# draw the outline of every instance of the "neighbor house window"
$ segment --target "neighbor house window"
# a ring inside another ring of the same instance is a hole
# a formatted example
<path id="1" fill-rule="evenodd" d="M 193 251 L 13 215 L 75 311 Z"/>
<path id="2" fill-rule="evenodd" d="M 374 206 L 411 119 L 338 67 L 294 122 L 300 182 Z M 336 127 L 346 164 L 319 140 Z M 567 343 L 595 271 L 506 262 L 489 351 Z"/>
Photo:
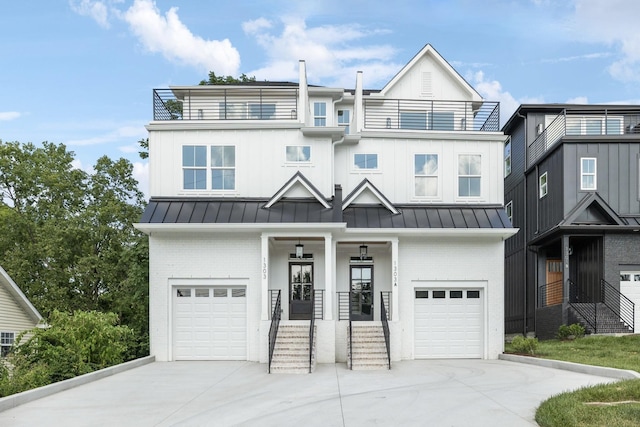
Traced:
<path id="1" fill-rule="evenodd" d="M 377 154 L 354 154 L 354 169 L 378 169 L 378 158 Z"/>
<path id="2" fill-rule="evenodd" d="M 464 155 L 459 155 L 458 174 L 458 193 L 459 197 L 479 197 L 481 194 L 481 155 L 472 155 L 466 154 Z"/>
<path id="3" fill-rule="evenodd" d="M 548 191 L 547 175 L 547 171 L 539 177 L 539 197 L 541 198 L 547 195 Z"/>
<path id="4" fill-rule="evenodd" d="M 422 111 L 400 111 L 400 129 L 410 129 L 423 130 L 427 129 L 427 113 Z"/>
<path id="5" fill-rule="evenodd" d="M 436 197 L 438 194 L 438 154 L 416 154 L 414 158 L 415 196 L 419 197 Z"/>
<path id="6" fill-rule="evenodd" d="M 581 190 L 596 190 L 597 177 L 596 168 L 596 158 L 581 158 Z"/>
<path id="7" fill-rule="evenodd" d="M 512 200 L 505 205 L 505 211 L 508 218 L 511 223 L 513 224 L 512 218 L 513 216 L 513 205 Z"/>
<path id="8" fill-rule="evenodd" d="M 618 135 L 623 133 L 623 130 L 622 119 L 612 118 L 607 118 L 606 121 L 606 134 L 611 135 Z"/>
<path id="9" fill-rule="evenodd" d="M 183 189 L 206 189 L 206 172 L 207 160 L 206 156 L 207 146 L 197 146 L 187 145 L 182 147 L 183 184 Z"/>
<path id="10" fill-rule="evenodd" d="M 349 134 L 350 128 L 350 110 L 338 110 L 338 124 L 339 126 L 343 126 L 345 129 L 345 134 Z"/>
<path id="11" fill-rule="evenodd" d="M 314 126 L 326 126 L 326 103 L 322 102 L 315 102 L 314 105 Z"/>
<path id="12" fill-rule="evenodd" d="M 14 343 L 15 337 L 15 332 L 0 332 L 0 357 L 5 357 L 9 352 Z"/>
<path id="13" fill-rule="evenodd" d="M 586 135 L 601 135 L 602 133 L 602 120 L 600 119 L 587 119 L 586 122 Z"/>
<path id="14" fill-rule="evenodd" d="M 505 145 L 504 150 L 504 175 L 505 177 L 511 174 L 511 140 L 509 137 L 509 139 Z"/>
<path id="15" fill-rule="evenodd" d="M 211 165 L 212 187 L 213 190 L 235 190 L 235 146 L 211 146 Z"/>
<path id="16" fill-rule="evenodd" d="M 310 162 L 310 154 L 311 146 L 286 146 L 286 162 Z"/>

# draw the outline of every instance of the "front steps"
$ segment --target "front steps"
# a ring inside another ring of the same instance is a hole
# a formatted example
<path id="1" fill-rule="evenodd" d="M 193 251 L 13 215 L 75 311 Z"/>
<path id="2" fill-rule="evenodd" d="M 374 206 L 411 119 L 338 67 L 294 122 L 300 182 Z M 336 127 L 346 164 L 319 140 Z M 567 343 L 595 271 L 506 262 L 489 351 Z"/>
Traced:
<path id="1" fill-rule="evenodd" d="M 580 323 L 584 326 L 587 333 L 592 334 L 597 333 L 602 334 L 633 333 L 633 330 L 625 323 L 610 309 L 603 303 L 598 303 L 595 305 L 592 303 L 573 303 L 570 306 L 570 323 Z M 597 319 L 597 332 L 593 329 L 582 315 L 572 306 L 576 306 L 580 311 L 584 313 L 592 319 Z"/>
<path id="2" fill-rule="evenodd" d="M 309 324 L 304 325 L 296 324 L 284 324 L 282 322 L 279 326 L 271 366 L 271 373 L 278 373 L 299 374 L 309 373 Z M 316 362 L 315 352 L 317 328 L 314 325 L 314 338 L 312 360 L 312 373 L 315 368 Z"/>
<path id="3" fill-rule="evenodd" d="M 349 353 L 352 357 L 348 361 L 348 366 L 353 370 L 385 370 L 389 369 L 389 365 L 384 335 L 381 322 L 352 322 L 352 336 L 351 343 L 353 347 Z"/>

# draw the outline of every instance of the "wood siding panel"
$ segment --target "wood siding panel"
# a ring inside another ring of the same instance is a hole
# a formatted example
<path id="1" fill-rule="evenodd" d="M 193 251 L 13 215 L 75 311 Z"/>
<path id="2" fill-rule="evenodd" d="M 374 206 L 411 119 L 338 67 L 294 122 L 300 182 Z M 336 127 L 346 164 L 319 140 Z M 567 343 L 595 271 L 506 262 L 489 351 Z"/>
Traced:
<path id="1" fill-rule="evenodd" d="M 22 331 L 35 327 L 36 325 L 9 292 L 4 288 L 6 287 L 0 285 L 0 331 L 16 332 L 16 334 Z"/>

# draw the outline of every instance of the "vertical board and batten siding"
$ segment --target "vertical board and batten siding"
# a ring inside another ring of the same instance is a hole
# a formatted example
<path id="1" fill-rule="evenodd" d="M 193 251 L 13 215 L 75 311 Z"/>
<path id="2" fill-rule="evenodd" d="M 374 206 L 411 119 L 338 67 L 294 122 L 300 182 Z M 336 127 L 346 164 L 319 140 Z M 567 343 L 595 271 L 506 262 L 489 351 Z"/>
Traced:
<path id="1" fill-rule="evenodd" d="M 248 129 L 239 130 L 184 130 L 150 131 L 150 156 L 154 157 L 150 165 L 150 197 L 194 196 L 205 197 L 272 197 L 298 170 L 328 199 L 333 194 L 332 163 L 332 145 L 329 137 L 306 138 L 299 129 Z M 213 145 L 226 145 L 235 146 L 235 190 L 225 191 L 215 191 L 210 189 L 211 169 L 207 167 L 207 178 L 208 190 L 183 190 L 182 153 L 182 145 L 201 145 L 209 147 Z M 307 162 L 286 162 L 286 146 L 302 146 L 307 145 L 311 147 L 311 160 Z"/>
<path id="2" fill-rule="evenodd" d="M 403 325 L 401 359 L 414 359 L 414 312 L 415 288 L 423 288 L 431 282 L 453 282 L 455 287 L 464 286 L 465 282 L 472 283 L 475 288 L 478 282 L 484 283 L 483 293 L 486 303 L 483 323 L 484 333 L 484 358 L 496 359 L 503 350 L 504 342 L 504 272 L 503 268 L 504 256 L 504 246 L 501 238 L 494 239 L 490 238 L 467 239 L 461 238 L 414 238 L 404 237 L 399 240 L 399 275 L 398 291 L 400 319 Z"/>
<path id="3" fill-rule="evenodd" d="M 597 174 L 597 192 L 618 215 L 640 215 L 639 168 L 640 143 L 636 142 L 632 143 L 617 141 L 610 142 L 572 143 L 563 143 L 565 178 L 564 185 L 565 215 L 579 203 L 581 199 L 592 192 L 580 190 L 581 158 L 589 157 L 596 158 Z"/>
<path id="4" fill-rule="evenodd" d="M 526 237 L 529 241 L 558 224 L 564 217 L 564 193 L 563 154 L 562 150 L 556 149 L 539 164 L 537 176 L 535 168 L 530 169 L 527 178 L 527 184 L 528 192 L 527 196 L 528 228 Z M 539 197 L 539 177 L 547 172 L 547 195 L 542 198 Z"/>
<path id="5" fill-rule="evenodd" d="M 155 355 L 158 361 L 170 361 L 172 301 L 172 286 L 211 286 L 231 284 L 246 287 L 247 313 L 247 325 L 260 325 L 261 305 L 261 264 L 260 255 L 261 242 L 259 234 L 234 235 L 230 234 L 182 233 L 152 234 L 149 239 L 150 261 L 150 330 L 151 354 Z M 258 361 L 260 352 L 259 343 L 259 331 L 254 327 L 249 327 L 247 339 L 247 360 Z"/>
<path id="6" fill-rule="evenodd" d="M 15 332 L 16 336 L 22 331 L 33 328 L 37 325 L 25 311 L 22 306 L 18 303 L 12 295 L 4 286 L 0 285 L 0 331 L 7 332 Z"/>

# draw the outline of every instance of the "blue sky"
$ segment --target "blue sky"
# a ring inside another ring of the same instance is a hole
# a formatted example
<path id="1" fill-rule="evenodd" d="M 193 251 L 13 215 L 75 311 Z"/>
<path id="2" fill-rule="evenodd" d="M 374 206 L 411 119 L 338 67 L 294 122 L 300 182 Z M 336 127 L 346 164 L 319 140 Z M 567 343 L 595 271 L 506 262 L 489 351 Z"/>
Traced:
<path id="1" fill-rule="evenodd" d="M 363 0 L 283 1 L 270 0 L 204 1 L 166 0 L 34 0 L 4 2 L 0 16 L 0 141 L 65 143 L 76 154 L 77 166 L 88 170 L 100 155 L 129 158 L 143 190 L 147 190 L 147 162 L 139 159 L 137 141 L 147 136 L 144 125 L 152 119 L 152 89 L 199 83 L 212 70 L 221 75 L 246 74 L 261 79 L 297 81 L 297 60 L 306 59 L 310 84 L 354 88 L 356 70 L 363 70 L 364 88 L 379 89 L 428 42 L 489 101 L 500 101 L 504 119 L 509 117 L 519 104 L 550 102 L 604 103 L 640 103 L 640 0 L 451 0 L 395 1 Z"/>

